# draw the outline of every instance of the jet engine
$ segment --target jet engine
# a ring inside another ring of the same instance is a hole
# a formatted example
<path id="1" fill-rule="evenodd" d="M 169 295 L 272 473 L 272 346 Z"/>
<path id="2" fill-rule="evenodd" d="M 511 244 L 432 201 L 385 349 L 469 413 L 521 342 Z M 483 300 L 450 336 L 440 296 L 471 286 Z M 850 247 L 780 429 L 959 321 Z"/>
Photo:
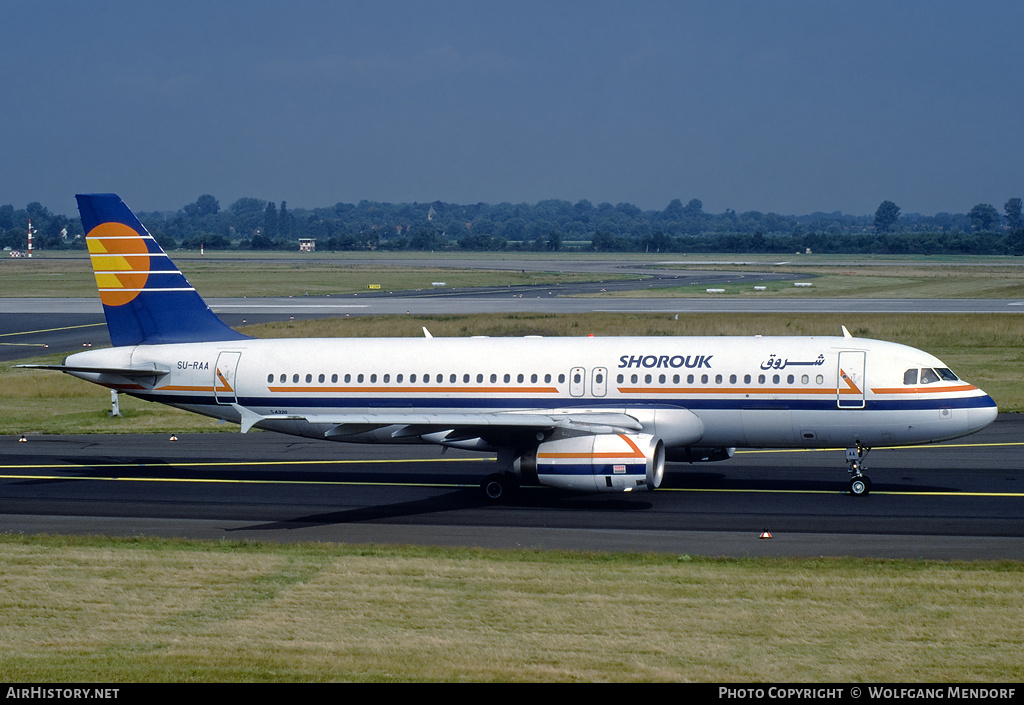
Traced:
<path id="1" fill-rule="evenodd" d="M 661 485 L 665 466 L 665 451 L 663 441 L 649 434 L 601 434 L 568 437 L 541 443 L 533 450 L 519 457 L 514 464 L 514 470 L 526 481 L 568 490 L 592 492 L 618 492 L 654 489 Z"/>

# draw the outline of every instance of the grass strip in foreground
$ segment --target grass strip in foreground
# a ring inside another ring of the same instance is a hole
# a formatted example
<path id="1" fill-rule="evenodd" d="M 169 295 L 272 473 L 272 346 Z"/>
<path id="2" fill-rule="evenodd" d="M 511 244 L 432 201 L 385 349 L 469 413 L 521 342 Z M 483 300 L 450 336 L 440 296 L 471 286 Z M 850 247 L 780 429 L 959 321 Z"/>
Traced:
<path id="1" fill-rule="evenodd" d="M 0 573 L 3 577 L 0 676 L 9 682 L 426 681 L 994 682 L 1023 680 L 1020 651 L 1024 642 L 1023 564 L 1019 562 L 961 563 L 850 559 L 720 559 L 680 556 L 327 545 L 303 545 L 0 535 Z"/>

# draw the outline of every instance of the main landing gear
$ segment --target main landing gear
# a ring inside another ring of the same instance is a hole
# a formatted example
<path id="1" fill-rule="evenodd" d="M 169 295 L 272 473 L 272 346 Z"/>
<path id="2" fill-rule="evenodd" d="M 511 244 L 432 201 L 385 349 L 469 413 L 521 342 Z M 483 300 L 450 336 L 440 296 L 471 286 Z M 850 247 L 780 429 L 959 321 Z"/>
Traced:
<path id="1" fill-rule="evenodd" d="M 518 487 L 515 477 L 509 473 L 495 473 L 488 476 L 481 484 L 481 489 L 486 500 L 491 503 L 498 504 L 507 501 L 512 495 Z"/>
<path id="2" fill-rule="evenodd" d="M 864 460 L 870 449 L 870 448 L 859 445 L 846 449 L 846 460 L 849 466 L 848 470 L 850 474 L 849 489 L 850 494 L 854 496 L 865 496 L 869 494 L 871 490 L 871 481 L 867 476 L 863 474 L 864 468 Z"/>

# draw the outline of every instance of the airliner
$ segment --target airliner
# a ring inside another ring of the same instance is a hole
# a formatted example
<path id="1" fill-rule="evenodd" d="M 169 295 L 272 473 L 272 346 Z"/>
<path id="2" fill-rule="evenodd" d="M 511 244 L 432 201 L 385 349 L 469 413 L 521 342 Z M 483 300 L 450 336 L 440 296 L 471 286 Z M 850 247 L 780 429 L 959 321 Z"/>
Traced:
<path id="1" fill-rule="evenodd" d="M 738 448 L 845 448 L 850 494 L 865 497 L 871 489 L 864 462 L 869 449 L 934 442 L 974 434 L 994 421 L 998 407 L 987 393 L 959 378 L 937 357 L 905 345 L 854 337 L 843 327 L 841 336 L 779 337 L 727 337 L 437 338 L 424 329 L 423 338 L 255 339 L 234 331 L 216 316 L 124 202 L 114 193 L 76 196 L 112 346 L 72 354 L 60 365 L 42 365 L 123 393 L 239 424 L 243 433 L 255 428 L 306 437 L 353 443 L 418 443 L 496 454 L 498 470 L 481 481 L 486 498 L 500 502 L 524 483 L 584 492 L 625 492 L 658 489 L 667 463 L 728 460 Z"/>

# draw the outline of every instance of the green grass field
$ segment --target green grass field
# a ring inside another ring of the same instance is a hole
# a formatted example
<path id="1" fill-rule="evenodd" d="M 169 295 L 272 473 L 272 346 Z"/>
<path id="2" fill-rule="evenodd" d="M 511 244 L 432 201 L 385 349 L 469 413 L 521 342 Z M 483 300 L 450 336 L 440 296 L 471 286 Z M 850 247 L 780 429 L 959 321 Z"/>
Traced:
<path id="1" fill-rule="evenodd" d="M 1019 682 L 1024 676 L 1024 601 L 1020 600 L 1024 566 L 1021 562 L 965 563 L 844 559 L 721 559 L 674 555 L 638 555 L 363 546 L 197 542 L 165 540 L 0 536 L 0 571 L 5 585 L 0 610 L 0 677 L 9 682 L 320 682 L 324 681 L 681 682 Z"/>
<path id="2" fill-rule="evenodd" d="M 459 266 L 460 261 L 501 260 L 554 261 L 553 271 L 559 261 L 590 261 L 641 264 L 657 269 L 668 267 L 711 270 L 790 273 L 814 284 L 804 289 L 773 280 L 715 285 L 726 290 L 716 296 L 759 296 L 865 298 L 1024 298 L 1024 267 L 1019 257 L 901 257 L 797 256 L 784 263 L 764 255 L 663 255 L 576 253 L 397 253 L 367 252 L 302 254 L 294 252 L 257 253 L 232 251 L 211 253 L 203 259 L 195 252 L 171 252 L 190 281 L 205 297 L 351 294 L 366 291 L 368 285 L 379 285 L 382 291 L 428 290 L 434 281 L 444 281 L 449 288 L 488 286 L 541 285 L 595 280 L 622 280 L 620 275 L 473 269 Z M 74 297 L 95 296 L 95 282 L 85 252 L 49 252 L 32 259 L 0 259 L 0 297 L 49 296 Z M 603 297 L 651 297 L 670 298 L 707 296 L 707 285 L 650 290 L 642 281 L 633 290 L 594 294 Z M 417 264 L 417 257 L 449 260 L 451 267 L 425 267 Z M 766 291 L 754 291 L 755 284 L 766 286 Z M 360 262 L 353 266 L 340 260 Z"/>
<path id="3" fill-rule="evenodd" d="M 472 269 L 459 268 L 454 261 L 452 267 L 422 267 L 390 261 L 369 261 L 365 264 L 350 266 L 319 259 L 308 261 L 290 256 L 229 261 L 201 259 L 183 259 L 181 265 L 191 284 L 205 297 L 314 296 L 365 293 L 370 285 L 379 286 L 381 291 L 402 291 L 432 289 L 434 282 L 444 282 L 447 289 L 490 286 L 551 285 L 594 280 L 594 275 L 571 273 Z M 0 261 L 0 297 L 96 297 L 96 282 L 87 258 L 68 259 L 41 258 Z M 621 275 L 605 275 L 605 280 L 622 279 Z"/>

